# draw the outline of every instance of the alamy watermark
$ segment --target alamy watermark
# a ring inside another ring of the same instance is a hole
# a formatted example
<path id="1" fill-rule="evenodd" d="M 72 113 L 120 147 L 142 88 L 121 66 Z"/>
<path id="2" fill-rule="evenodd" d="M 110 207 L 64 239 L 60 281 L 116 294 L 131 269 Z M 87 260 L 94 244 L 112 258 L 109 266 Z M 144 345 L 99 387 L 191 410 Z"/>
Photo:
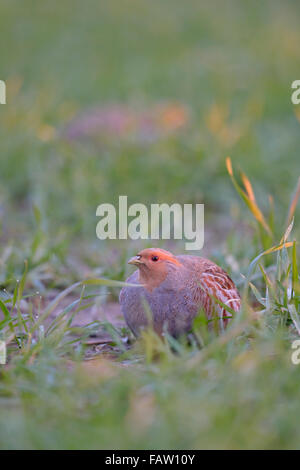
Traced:
<path id="1" fill-rule="evenodd" d="M 1 340 L 0 341 L 0 365 L 2 365 L 6 364 L 7 357 L 6 356 L 6 345 L 5 341 Z"/>
<path id="2" fill-rule="evenodd" d="M 4 81 L 2 80 L 0 80 L 0 104 L 6 104 L 6 85 Z"/>
<path id="3" fill-rule="evenodd" d="M 296 80 L 292 82 L 291 88 L 295 90 L 292 94 L 291 96 L 291 100 L 294 105 L 296 105 L 300 104 L 300 80 Z"/>
<path id="4" fill-rule="evenodd" d="M 299 365 L 300 363 L 300 340 L 294 340 L 291 346 L 294 351 L 293 352 L 291 356 L 291 360 L 294 365 Z"/>
<path id="5" fill-rule="evenodd" d="M 114 205 L 109 203 L 100 204 L 97 208 L 96 215 L 100 217 L 100 221 L 97 223 L 96 232 L 97 237 L 102 240 L 109 239 L 148 239 L 155 240 L 162 239 L 166 240 L 171 238 L 188 240 L 185 244 L 186 250 L 199 250 L 203 248 L 204 242 L 204 204 L 185 204 L 173 203 L 171 206 L 165 203 L 159 204 L 151 204 L 149 213 L 147 206 L 140 203 L 131 204 L 128 208 L 127 196 L 119 196 L 119 206 L 117 211 Z"/>

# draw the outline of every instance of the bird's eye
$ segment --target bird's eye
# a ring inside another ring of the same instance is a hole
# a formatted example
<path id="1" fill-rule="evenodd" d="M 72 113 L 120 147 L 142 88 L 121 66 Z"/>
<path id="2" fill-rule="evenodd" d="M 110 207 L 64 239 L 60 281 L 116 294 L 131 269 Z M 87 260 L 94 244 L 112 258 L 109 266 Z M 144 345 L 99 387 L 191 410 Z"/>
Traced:
<path id="1" fill-rule="evenodd" d="M 152 261 L 156 262 L 156 260 L 157 262 L 159 258 L 157 257 L 159 256 L 152 256 Z"/>

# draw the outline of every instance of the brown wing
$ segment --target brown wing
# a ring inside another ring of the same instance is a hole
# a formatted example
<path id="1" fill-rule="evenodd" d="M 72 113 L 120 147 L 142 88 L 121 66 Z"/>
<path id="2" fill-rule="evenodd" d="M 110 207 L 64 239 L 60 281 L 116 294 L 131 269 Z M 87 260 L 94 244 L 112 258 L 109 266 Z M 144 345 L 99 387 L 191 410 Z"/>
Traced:
<path id="1" fill-rule="evenodd" d="M 209 317 L 212 317 L 215 311 L 219 318 L 223 320 L 224 326 L 226 326 L 231 315 L 231 313 L 219 304 L 215 299 L 217 299 L 225 305 L 226 305 L 236 312 L 240 310 L 240 296 L 235 285 L 232 280 L 224 270 L 213 263 L 211 266 L 206 268 L 202 273 L 200 277 L 200 289 L 202 288 L 204 295 L 203 299 L 205 304 L 204 307 Z"/>
<path id="2" fill-rule="evenodd" d="M 193 289 L 195 302 L 199 303 L 204 309 L 209 320 L 216 314 L 221 320 L 221 325 L 226 326 L 231 315 L 225 308 L 218 304 L 217 299 L 229 307 L 236 312 L 240 310 L 240 296 L 234 283 L 227 273 L 220 267 L 211 261 L 204 258 L 196 257 L 187 255 L 178 256 L 186 267 L 196 273 L 196 288 L 194 283 Z"/>

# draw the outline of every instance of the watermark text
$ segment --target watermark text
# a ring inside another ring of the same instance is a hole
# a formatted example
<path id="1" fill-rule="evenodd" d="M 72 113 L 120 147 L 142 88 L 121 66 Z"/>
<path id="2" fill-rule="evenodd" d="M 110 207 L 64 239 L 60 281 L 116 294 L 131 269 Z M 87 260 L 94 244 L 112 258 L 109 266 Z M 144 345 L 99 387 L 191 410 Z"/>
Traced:
<path id="1" fill-rule="evenodd" d="M 6 345 L 5 341 L 1 340 L 0 341 L 0 365 L 2 365 L 6 364 L 7 357 L 6 356 Z"/>
<path id="2" fill-rule="evenodd" d="M 296 365 L 300 364 L 300 340 L 294 340 L 291 346 L 294 351 L 293 352 L 291 356 L 291 360 L 294 365 Z"/>
<path id="3" fill-rule="evenodd" d="M 294 80 L 291 86 L 292 89 L 295 89 L 291 96 L 291 100 L 294 105 L 296 105 L 300 104 L 300 80 Z"/>
<path id="4" fill-rule="evenodd" d="M 4 81 L 2 80 L 0 80 L 0 104 L 6 104 L 6 85 Z"/>
<path id="5" fill-rule="evenodd" d="M 186 250 L 199 250 L 203 248 L 204 242 L 204 204 L 180 204 L 176 203 L 169 205 L 165 203 L 159 204 L 151 204 L 149 213 L 147 206 L 140 203 L 136 203 L 128 206 L 127 196 L 119 196 L 119 206 L 117 211 L 114 205 L 109 203 L 100 204 L 97 208 L 96 214 L 101 220 L 97 223 L 96 232 L 97 237 L 102 240 L 109 239 L 146 239 L 157 240 L 161 239 L 168 240 L 172 238 L 177 240 L 181 239 L 188 240 L 185 244 Z"/>

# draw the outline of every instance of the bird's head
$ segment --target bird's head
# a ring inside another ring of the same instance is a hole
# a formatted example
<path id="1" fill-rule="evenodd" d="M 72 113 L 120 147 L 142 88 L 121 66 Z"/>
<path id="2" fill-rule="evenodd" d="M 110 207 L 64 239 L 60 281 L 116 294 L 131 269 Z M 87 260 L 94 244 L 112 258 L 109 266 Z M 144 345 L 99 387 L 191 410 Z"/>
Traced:
<path id="1" fill-rule="evenodd" d="M 150 290 L 157 286 L 165 279 L 167 275 L 170 270 L 181 265 L 177 258 L 171 253 L 165 250 L 157 248 L 149 248 L 141 251 L 135 256 L 130 259 L 127 263 L 134 265 L 138 267 L 140 274 L 140 281 Z"/>

